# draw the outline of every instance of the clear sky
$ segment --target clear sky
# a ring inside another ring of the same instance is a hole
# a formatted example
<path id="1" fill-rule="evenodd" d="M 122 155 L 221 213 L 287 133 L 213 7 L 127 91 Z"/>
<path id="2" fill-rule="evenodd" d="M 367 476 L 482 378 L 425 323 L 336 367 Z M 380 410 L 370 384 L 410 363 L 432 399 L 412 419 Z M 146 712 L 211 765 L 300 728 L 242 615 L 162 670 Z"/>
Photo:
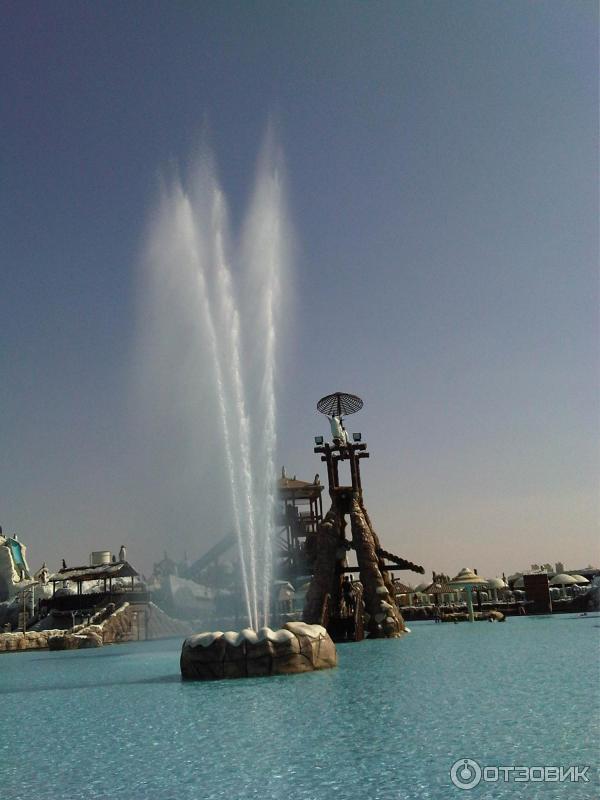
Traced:
<path id="1" fill-rule="evenodd" d="M 150 211 L 157 201 L 160 172 L 174 164 L 186 167 L 204 136 L 211 142 L 235 227 L 245 211 L 268 119 L 273 119 L 285 158 L 294 241 L 293 310 L 280 377 L 279 461 L 307 480 L 322 468 L 312 452 L 312 435 L 327 432 L 314 406 L 321 395 L 340 389 L 360 394 L 366 406 L 348 427 L 361 430 L 372 452 L 364 467 L 365 501 L 385 546 L 430 569 L 455 573 L 466 564 L 490 575 L 560 558 L 570 568 L 598 562 L 598 3 L 590 1 L 262 2 L 5 2 L 0 5 L 0 222 L 1 311 L 0 524 L 28 543 L 30 565 L 85 562 L 90 551 L 128 544 L 131 560 L 146 571 L 166 546 L 198 556 L 217 533 L 203 527 L 203 510 L 211 501 L 201 490 L 182 494 L 166 472 L 176 467 L 178 454 L 151 453 L 134 434 L 137 409 L 132 401 L 138 283 L 135 276 Z"/>

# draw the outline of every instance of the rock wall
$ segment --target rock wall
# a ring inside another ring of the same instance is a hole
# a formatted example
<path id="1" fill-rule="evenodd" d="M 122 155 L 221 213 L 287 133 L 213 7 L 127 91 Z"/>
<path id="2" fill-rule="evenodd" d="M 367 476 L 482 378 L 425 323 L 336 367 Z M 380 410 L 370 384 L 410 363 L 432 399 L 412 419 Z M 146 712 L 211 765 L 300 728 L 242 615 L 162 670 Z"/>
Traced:
<path id="1" fill-rule="evenodd" d="M 29 631 L 25 633 L 17 632 L 0 634 L 0 652 L 10 652 L 35 649 L 48 649 L 48 639 L 55 635 L 63 635 L 63 631 L 54 631 L 50 630 L 41 632 L 33 631 Z"/>
<path id="2" fill-rule="evenodd" d="M 0 634 L 0 652 L 12 652 L 20 650 L 39 649 L 57 650 L 96 647 L 108 644 L 139 640 L 150 640 L 186 636 L 192 632 L 193 624 L 172 619 L 153 603 L 132 605 L 125 603 L 117 608 L 104 608 L 93 617 L 90 624 L 82 624 L 70 629 L 54 629 Z"/>
<path id="3" fill-rule="evenodd" d="M 133 613 L 131 607 L 127 602 L 107 614 L 108 609 L 104 609 L 96 614 L 91 624 L 79 625 L 71 629 L 63 631 L 48 631 L 48 649 L 53 650 L 80 649 L 95 647 L 100 647 L 107 644 L 132 640 L 132 627 Z"/>

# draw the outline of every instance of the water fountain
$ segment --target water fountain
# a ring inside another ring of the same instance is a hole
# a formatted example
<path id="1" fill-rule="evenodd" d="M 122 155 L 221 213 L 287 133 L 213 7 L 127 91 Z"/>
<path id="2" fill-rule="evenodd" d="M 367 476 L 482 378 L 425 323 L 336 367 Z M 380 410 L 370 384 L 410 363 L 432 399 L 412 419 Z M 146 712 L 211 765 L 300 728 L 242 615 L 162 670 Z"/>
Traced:
<path id="1" fill-rule="evenodd" d="M 182 312 L 188 322 L 184 343 L 168 356 L 197 362 L 189 368 L 200 373 L 198 381 L 221 437 L 215 455 L 222 454 L 228 488 L 223 520 L 229 517 L 238 542 L 243 611 L 248 627 L 240 632 L 204 632 L 185 641 L 181 660 L 183 676 L 196 679 L 300 671 L 335 664 L 335 649 L 324 628 L 293 622 L 275 632 L 268 627 L 271 597 L 276 479 L 275 468 L 276 432 L 275 370 L 282 278 L 287 268 L 288 231 L 280 160 L 272 143 L 266 146 L 258 170 L 254 193 L 237 248 L 232 247 L 226 202 L 210 158 L 202 158 L 185 183 L 177 175 L 163 190 L 160 207 L 152 222 L 145 262 L 155 289 L 155 308 L 163 308 L 174 295 L 179 304 L 163 313 L 162 336 L 159 328 L 156 345 L 162 348 L 180 320 L 174 319 Z M 190 400 L 200 419 L 200 392 Z"/>
<path id="2" fill-rule="evenodd" d="M 225 198 L 210 157 L 204 155 L 185 181 L 176 176 L 163 188 L 160 206 L 152 221 L 145 258 L 145 292 L 150 298 L 146 314 L 154 341 L 145 360 L 155 366 L 154 384 L 145 392 L 172 390 L 162 402 L 165 407 L 183 406 L 177 428 L 188 429 L 192 437 L 199 428 L 208 428 L 213 440 L 194 443 L 199 459 L 208 448 L 212 461 L 204 472 L 225 468 L 227 490 L 209 498 L 220 525 L 234 529 L 238 543 L 244 614 L 251 629 L 269 623 L 274 504 L 276 428 L 275 371 L 279 299 L 282 274 L 287 269 L 285 205 L 280 165 L 273 147 L 267 147 L 259 166 L 254 193 L 237 248 L 233 247 Z M 180 385 L 163 374 L 170 361 L 181 360 L 184 377 Z"/>

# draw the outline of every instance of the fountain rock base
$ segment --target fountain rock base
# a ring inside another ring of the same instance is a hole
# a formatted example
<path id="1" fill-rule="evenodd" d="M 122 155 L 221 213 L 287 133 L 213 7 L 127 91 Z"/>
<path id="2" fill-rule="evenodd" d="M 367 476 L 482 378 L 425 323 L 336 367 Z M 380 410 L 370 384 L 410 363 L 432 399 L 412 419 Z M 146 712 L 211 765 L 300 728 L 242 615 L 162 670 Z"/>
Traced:
<path id="1" fill-rule="evenodd" d="M 291 674 L 331 668 L 337 666 L 337 654 L 335 646 L 325 629 L 319 625 L 311 625 L 301 622 L 287 622 L 283 628 L 275 631 L 265 627 L 257 631 L 248 628 L 238 632 L 206 632 L 194 635 L 184 641 L 180 661 L 182 678 L 189 680 L 209 680 Z"/>

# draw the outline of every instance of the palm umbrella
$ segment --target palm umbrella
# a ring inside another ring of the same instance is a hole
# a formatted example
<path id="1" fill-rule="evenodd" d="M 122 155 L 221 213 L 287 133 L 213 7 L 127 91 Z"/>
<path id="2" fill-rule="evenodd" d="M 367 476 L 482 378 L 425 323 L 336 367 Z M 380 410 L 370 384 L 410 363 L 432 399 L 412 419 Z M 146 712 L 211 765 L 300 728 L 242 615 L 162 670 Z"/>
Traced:
<path id="1" fill-rule="evenodd" d="M 466 590 L 469 619 L 470 623 L 474 621 L 474 616 L 472 596 L 472 590 L 473 586 L 478 586 L 487 585 L 487 581 L 478 575 L 472 570 L 468 568 L 464 568 L 447 584 L 452 587 L 461 588 Z"/>

